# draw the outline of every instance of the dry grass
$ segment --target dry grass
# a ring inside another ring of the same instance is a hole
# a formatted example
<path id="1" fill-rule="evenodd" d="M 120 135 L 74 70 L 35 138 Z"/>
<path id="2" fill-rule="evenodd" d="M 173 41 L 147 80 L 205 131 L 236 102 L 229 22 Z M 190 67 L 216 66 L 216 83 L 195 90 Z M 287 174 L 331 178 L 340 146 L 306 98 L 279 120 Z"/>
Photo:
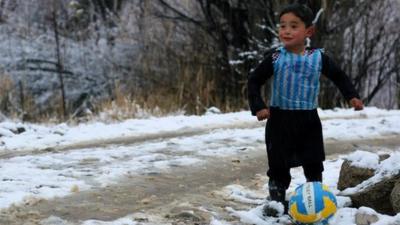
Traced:
<path id="1" fill-rule="evenodd" d="M 12 89 L 14 85 L 13 81 L 11 79 L 8 75 L 4 75 L 0 76 L 0 97 L 2 98 L 9 93 Z"/>
<path id="2" fill-rule="evenodd" d="M 182 114 L 183 112 L 176 100 L 177 98 L 176 94 L 166 93 L 167 92 L 152 93 L 152 95 L 136 95 L 135 98 L 130 96 L 117 89 L 115 95 L 115 99 L 111 100 L 106 100 L 101 102 L 97 104 L 96 108 L 97 114 L 95 117 L 100 120 L 113 121 L 119 121 L 134 118 L 142 118 L 150 116 L 161 116 L 173 114 Z"/>
<path id="3" fill-rule="evenodd" d="M 14 117 L 18 115 L 18 114 L 14 109 L 13 107 L 11 98 L 13 89 L 14 89 L 14 84 L 11 78 L 7 75 L 2 74 L 0 77 L 0 111 L 5 114 L 9 114 Z"/>

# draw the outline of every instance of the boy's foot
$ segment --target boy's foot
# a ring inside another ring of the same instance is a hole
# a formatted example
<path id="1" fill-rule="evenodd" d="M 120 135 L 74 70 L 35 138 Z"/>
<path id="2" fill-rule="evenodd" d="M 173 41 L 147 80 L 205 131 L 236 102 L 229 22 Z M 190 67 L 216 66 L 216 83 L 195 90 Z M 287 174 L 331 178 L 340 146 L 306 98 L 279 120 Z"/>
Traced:
<path id="1" fill-rule="evenodd" d="M 285 198 L 286 194 L 286 189 L 283 185 L 278 182 L 274 180 L 270 179 L 268 183 L 269 195 L 267 199 L 267 203 L 265 204 L 263 208 L 263 212 L 264 216 L 268 216 L 277 217 L 287 213 L 288 211 L 288 202 Z"/>
<path id="2" fill-rule="evenodd" d="M 267 217 L 279 217 L 283 215 L 288 213 L 288 201 L 280 202 L 275 201 L 271 201 L 267 200 L 266 204 L 263 207 L 263 215 Z"/>

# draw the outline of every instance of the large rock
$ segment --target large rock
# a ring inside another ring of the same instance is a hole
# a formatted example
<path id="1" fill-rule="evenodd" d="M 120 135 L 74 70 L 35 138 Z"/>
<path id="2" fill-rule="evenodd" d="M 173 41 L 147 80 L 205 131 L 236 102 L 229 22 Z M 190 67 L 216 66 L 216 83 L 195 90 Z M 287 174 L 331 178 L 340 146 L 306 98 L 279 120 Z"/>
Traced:
<path id="1" fill-rule="evenodd" d="M 390 198 L 390 199 L 393 209 L 395 213 L 399 213 L 400 211 L 400 183 L 398 180 L 394 187 L 391 193 Z"/>
<path id="2" fill-rule="evenodd" d="M 369 186 L 354 194 L 349 195 L 352 201 L 354 207 L 359 207 L 364 206 L 372 208 L 378 212 L 391 215 L 395 215 L 391 202 L 391 194 L 394 187 L 396 183 L 400 181 L 400 174 L 390 177 Z"/>
<path id="3" fill-rule="evenodd" d="M 375 170 L 374 169 L 366 168 L 362 168 L 351 165 L 351 161 L 347 160 L 345 160 L 342 165 L 341 167 L 339 179 L 338 184 L 338 190 L 343 190 L 350 187 L 354 187 L 373 176 L 375 172 Z"/>

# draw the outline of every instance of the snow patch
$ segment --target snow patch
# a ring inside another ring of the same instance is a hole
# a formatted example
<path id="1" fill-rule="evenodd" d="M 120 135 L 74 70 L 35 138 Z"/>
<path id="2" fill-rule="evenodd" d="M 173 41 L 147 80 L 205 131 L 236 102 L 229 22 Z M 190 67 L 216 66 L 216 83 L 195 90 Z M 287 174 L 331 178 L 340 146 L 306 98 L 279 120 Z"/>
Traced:
<path id="1" fill-rule="evenodd" d="M 377 154 L 365 151 L 358 150 L 345 157 L 345 158 L 350 161 L 351 161 L 351 165 L 357 167 L 362 168 L 377 169 L 379 164 L 379 155 Z"/>

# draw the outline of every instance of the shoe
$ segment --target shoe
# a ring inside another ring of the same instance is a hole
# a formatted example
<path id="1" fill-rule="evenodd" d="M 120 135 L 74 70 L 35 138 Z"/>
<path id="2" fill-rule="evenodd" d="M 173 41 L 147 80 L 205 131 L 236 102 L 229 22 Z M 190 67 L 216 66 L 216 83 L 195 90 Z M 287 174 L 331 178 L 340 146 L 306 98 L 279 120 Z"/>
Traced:
<path id="1" fill-rule="evenodd" d="M 287 215 L 288 213 L 288 201 L 280 202 L 267 200 L 267 201 L 263 207 L 263 215 L 267 217 L 279 217 L 285 214 Z"/>
<path id="2" fill-rule="evenodd" d="M 270 179 L 268 184 L 269 192 L 269 197 L 267 198 L 267 202 L 264 206 L 263 209 L 263 214 L 264 216 L 275 217 L 281 216 L 283 214 L 287 214 L 288 212 L 288 201 L 285 200 L 286 194 L 286 189 L 276 181 Z"/>

